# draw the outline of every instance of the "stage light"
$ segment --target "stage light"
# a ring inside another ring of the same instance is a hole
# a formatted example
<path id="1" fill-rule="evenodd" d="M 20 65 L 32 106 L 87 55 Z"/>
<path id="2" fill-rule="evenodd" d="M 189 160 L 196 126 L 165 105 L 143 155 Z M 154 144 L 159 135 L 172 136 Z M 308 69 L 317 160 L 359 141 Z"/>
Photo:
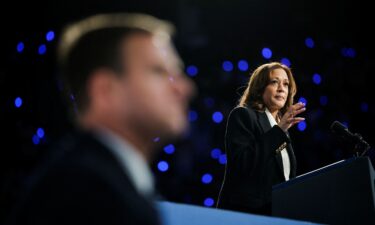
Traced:
<path id="1" fill-rule="evenodd" d="M 305 130 L 307 126 L 305 121 L 300 121 L 302 122 L 299 122 L 297 126 L 299 131 L 301 131 L 301 132 Z"/>
<path id="2" fill-rule="evenodd" d="M 17 52 L 19 53 L 23 52 L 24 48 L 25 47 L 23 42 L 19 42 L 17 45 Z"/>
<path id="3" fill-rule="evenodd" d="M 341 51 L 342 56 L 347 57 L 348 56 L 347 53 L 347 48 L 342 48 Z"/>
<path id="4" fill-rule="evenodd" d="M 191 65 L 187 67 L 186 72 L 189 76 L 194 77 L 198 74 L 198 68 L 196 66 L 192 65 Z"/>
<path id="5" fill-rule="evenodd" d="M 233 63 L 229 61 L 224 61 L 222 65 L 223 70 L 227 72 L 231 72 L 233 69 Z"/>
<path id="6" fill-rule="evenodd" d="M 166 172 L 169 168 L 169 164 L 165 161 L 160 161 L 157 166 L 159 170 L 159 171 L 164 172 Z"/>
<path id="7" fill-rule="evenodd" d="M 368 104 L 366 102 L 362 102 L 360 107 L 362 112 L 368 112 Z"/>
<path id="8" fill-rule="evenodd" d="M 214 205 L 214 200 L 211 198 L 206 198 L 204 201 L 204 205 L 208 207 L 210 207 Z"/>
<path id="9" fill-rule="evenodd" d="M 301 102 L 305 104 L 305 107 L 307 105 L 307 101 L 304 97 L 300 97 L 298 101 L 299 102 Z"/>
<path id="10" fill-rule="evenodd" d="M 209 97 L 205 97 L 207 98 L 204 98 L 204 103 L 207 108 L 212 108 L 213 107 L 215 102 L 213 98 Z"/>
<path id="11" fill-rule="evenodd" d="M 305 45 L 309 48 L 313 48 L 315 44 L 313 39 L 309 37 L 305 39 Z"/>
<path id="12" fill-rule="evenodd" d="M 238 63 L 238 67 L 240 71 L 247 71 L 248 69 L 248 62 L 245 60 L 240 60 Z"/>
<path id="13" fill-rule="evenodd" d="M 221 154 L 221 150 L 217 148 L 213 149 L 211 151 L 211 157 L 214 159 L 219 159 L 219 158 Z"/>
<path id="14" fill-rule="evenodd" d="M 287 58 L 282 58 L 281 61 L 281 63 L 287 66 L 288 67 L 292 66 L 291 65 L 291 63 L 289 59 Z"/>
<path id="15" fill-rule="evenodd" d="M 33 135 L 32 140 L 34 144 L 34 145 L 38 145 L 40 143 L 40 139 L 37 135 Z"/>
<path id="16" fill-rule="evenodd" d="M 217 111 L 218 112 L 214 112 L 212 116 L 213 121 L 216 123 L 221 123 L 223 119 L 223 115 L 222 113 Z"/>
<path id="17" fill-rule="evenodd" d="M 341 54 L 345 57 L 350 58 L 354 58 L 356 56 L 356 52 L 355 49 L 351 48 L 342 48 L 341 50 Z"/>
<path id="18" fill-rule="evenodd" d="M 18 97 L 17 97 L 14 102 L 16 108 L 20 108 L 22 106 L 23 102 L 22 98 Z"/>
<path id="19" fill-rule="evenodd" d="M 44 55 L 45 54 L 47 49 L 46 47 L 47 46 L 43 44 L 39 46 L 38 51 L 39 55 Z"/>
<path id="20" fill-rule="evenodd" d="M 221 154 L 223 155 L 220 155 L 219 159 L 219 163 L 224 165 L 225 164 L 227 163 L 227 158 L 226 154 Z"/>
<path id="21" fill-rule="evenodd" d="M 262 51 L 262 56 L 266 59 L 270 59 L 272 57 L 272 53 L 271 49 L 267 48 L 263 48 Z"/>
<path id="22" fill-rule="evenodd" d="M 48 31 L 50 32 L 47 32 L 46 36 L 46 40 L 49 42 L 53 40 L 55 36 L 55 33 L 52 31 Z"/>
<path id="23" fill-rule="evenodd" d="M 352 48 L 348 48 L 347 51 L 347 56 L 351 58 L 354 58 L 356 55 L 356 51 Z"/>
<path id="24" fill-rule="evenodd" d="M 207 173 L 203 175 L 201 179 L 202 183 L 207 184 L 211 183 L 213 179 L 212 175 L 208 173 Z"/>
<path id="25" fill-rule="evenodd" d="M 328 104 L 328 97 L 326 96 L 320 96 L 320 103 L 323 107 L 324 106 Z"/>
<path id="26" fill-rule="evenodd" d="M 164 152 L 168 154 L 173 154 L 175 151 L 175 146 L 172 144 L 170 144 L 164 147 Z"/>
<path id="27" fill-rule="evenodd" d="M 43 138 L 45 134 L 44 129 L 42 128 L 38 128 L 37 131 L 37 135 L 39 138 Z"/>
<path id="28" fill-rule="evenodd" d="M 193 122 L 197 120 L 198 118 L 198 113 L 196 111 L 192 110 L 190 110 L 188 116 L 190 122 Z"/>
<path id="29" fill-rule="evenodd" d="M 321 79 L 322 80 L 320 75 L 316 73 L 315 75 L 314 73 L 312 80 L 313 78 L 313 82 L 317 85 L 319 85 L 321 83 Z"/>

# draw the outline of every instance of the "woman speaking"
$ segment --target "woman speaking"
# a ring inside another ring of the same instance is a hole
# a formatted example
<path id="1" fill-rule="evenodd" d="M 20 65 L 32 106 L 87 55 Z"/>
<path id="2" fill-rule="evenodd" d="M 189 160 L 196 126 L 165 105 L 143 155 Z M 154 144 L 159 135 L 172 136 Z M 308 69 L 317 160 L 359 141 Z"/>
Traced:
<path id="1" fill-rule="evenodd" d="M 296 161 L 288 131 L 294 125 L 304 120 L 304 118 L 296 116 L 306 110 L 303 103 L 293 104 L 293 99 L 296 93 L 296 85 L 291 70 L 286 66 L 275 61 L 258 67 L 252 74 L 246 89 L 240 100 L 239 105 L 232 110 L 229 116 L 225 136 L 225 149 L 227 156 L 227 162 L 223 184 L 220 192 L 217 206 L 220 208 L 251 213 L 267 215 L 271 215 L 271 200 L 272 186 L 296 177 Z"/>

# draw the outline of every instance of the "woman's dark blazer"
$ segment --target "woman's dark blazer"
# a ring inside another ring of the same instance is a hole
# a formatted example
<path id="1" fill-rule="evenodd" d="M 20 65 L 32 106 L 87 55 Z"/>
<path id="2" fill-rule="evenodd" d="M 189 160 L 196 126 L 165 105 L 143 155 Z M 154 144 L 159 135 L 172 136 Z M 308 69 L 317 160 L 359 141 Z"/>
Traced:
<path id="1" fill-rule="evenodd" d="M 228 119 L 225 137 L 225 149 L 227 156 L 227 162 L 223 184 L 220 192 L 217 206 L 220 208 L 246 212 L 271 215 L 271 198 L 272 186 L 285 181 L 283 170 L 283 165 L 280 151 L 286 146 L 289 155 L 291 168 L 290 174 L 290 178 L 296 177 L 296 161 L 289 136 L 278 126 L 271 127 L 270 123 L 265 112 L 261 112 L 247 107 L 236 107 L 231 112 Z"/>

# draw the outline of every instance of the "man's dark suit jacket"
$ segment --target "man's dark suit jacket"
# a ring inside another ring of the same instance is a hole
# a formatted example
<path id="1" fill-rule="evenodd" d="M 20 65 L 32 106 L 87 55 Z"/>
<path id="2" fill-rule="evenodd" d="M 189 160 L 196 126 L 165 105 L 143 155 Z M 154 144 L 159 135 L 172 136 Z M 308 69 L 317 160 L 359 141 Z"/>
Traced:
<path id="1" fill-rule="evenodd" d="M 30 187 L 22 197 L 10 220 L 10 224 L 100 224 L 126 224 L 149 225 L 159 224 L 158 214 L 150 202 L 138 193 L 128 176 L 110 150 L 94 138 L 91 134 L 81 132 L 65 139 L 47 158 L 47 164 L 41 168 L 31 182 Z"/>
<path id="2" fill-rule="evenodd" d="M 217 206 L 220 208 L 267 215 L 271 215 L 271 200 L 272 186 L 285 181 L 281 154 L 277 149 L 282 149 L 284 143 L 286 143 L 291 165 L 290 178 L 296 177 L 296 162 L 288 134 L 286 133 L 278 126 L 271 127 L 270 123 L 265 112 L 261 112 L 245 107 L 235 107 L 229 115 L 225 137 L 225 146 L 227 157 L 227 162 L 223 184 L 220 193 Z"/>

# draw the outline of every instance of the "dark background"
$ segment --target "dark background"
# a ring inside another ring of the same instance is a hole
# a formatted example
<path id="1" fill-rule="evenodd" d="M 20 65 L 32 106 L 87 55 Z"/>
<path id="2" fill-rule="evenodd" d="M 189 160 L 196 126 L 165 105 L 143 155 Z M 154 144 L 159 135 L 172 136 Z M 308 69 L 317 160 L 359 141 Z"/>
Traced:
<path id="1" fill-rule="evenodd" d="M 3 217 L 12 205 L 20 187 L 51 144 L 72 128 L 64 106 L 60 98 L 59 84 L 56 80 L 55 55 L 56 41 L 64 24 L 96 13 L 111 12 L 144 12 L 173 22 L 177 28 L 176 45 L 186 64 L 186 70 L 198 87 L 198 94 L 192 102 L 189 115 L 191 129 L 182 140 L 162 146 L 156 161 L 152 165 L 161 194 L 169 201 L 211 206 L 216 202 L 225 169 L 224 135 L 226 120 L 230 111 L 236 104 L 253 70 L 263 63 L 288 59 L 298 85 L 297 102 L 302 97 L 307 101 L 306 128 L 296 126 L 290 130 L 298 163 L 298 175 L 353 156 L 349 145 L 343 143 L 330 132 L 330 124 L 336 120 L 345 123 L 351 131 L 360 133 L 373 147 L 375 140 L 372 130 L 374 123 L 374 68 L 375 62 L 374 49 L 373 13 L 370 6 L 360 1 L 310 1 L 240 0 L 226 1 L 222 0 L 130 1 L 93 1 L 82 2 L 62 1 L 50 1 L 46 3 L 31 2 L 27 3 L 15 2 L 1 8 L 0 79 L 0 123 L 1 129 L 0 162 L 1 186 L 0 199 Z M 261 51 L 266 47 L 272 50 L 272 58 L 264 58 Z M 225 71 L 222 65 L 225 60 L 233 64 L 233 70 Z M 55 38 L 51 41 L 46 41 L 46 33 L 53 30 Z M 241 60 L 245 60 L 249 66 L 240 70 L 237 64 Z M 313 74 L 320 74 L 321 82 L 313 83 Z M 372 149 L 368 154 L 374 163 L 375 154 Z M 16 107 L 16 98 L 22 99 L 22 106 Z M 39 49 L 44 43 L 46 50 L 40 54 Z M 160 171 L 167 168 L 160 161 L 168 163 L 167 171 Z M 18 49 L 20 42 L 24 45 L 23 50 Z M 38 132 L 38 128 L 43 128 L 44 135 Z"/>

